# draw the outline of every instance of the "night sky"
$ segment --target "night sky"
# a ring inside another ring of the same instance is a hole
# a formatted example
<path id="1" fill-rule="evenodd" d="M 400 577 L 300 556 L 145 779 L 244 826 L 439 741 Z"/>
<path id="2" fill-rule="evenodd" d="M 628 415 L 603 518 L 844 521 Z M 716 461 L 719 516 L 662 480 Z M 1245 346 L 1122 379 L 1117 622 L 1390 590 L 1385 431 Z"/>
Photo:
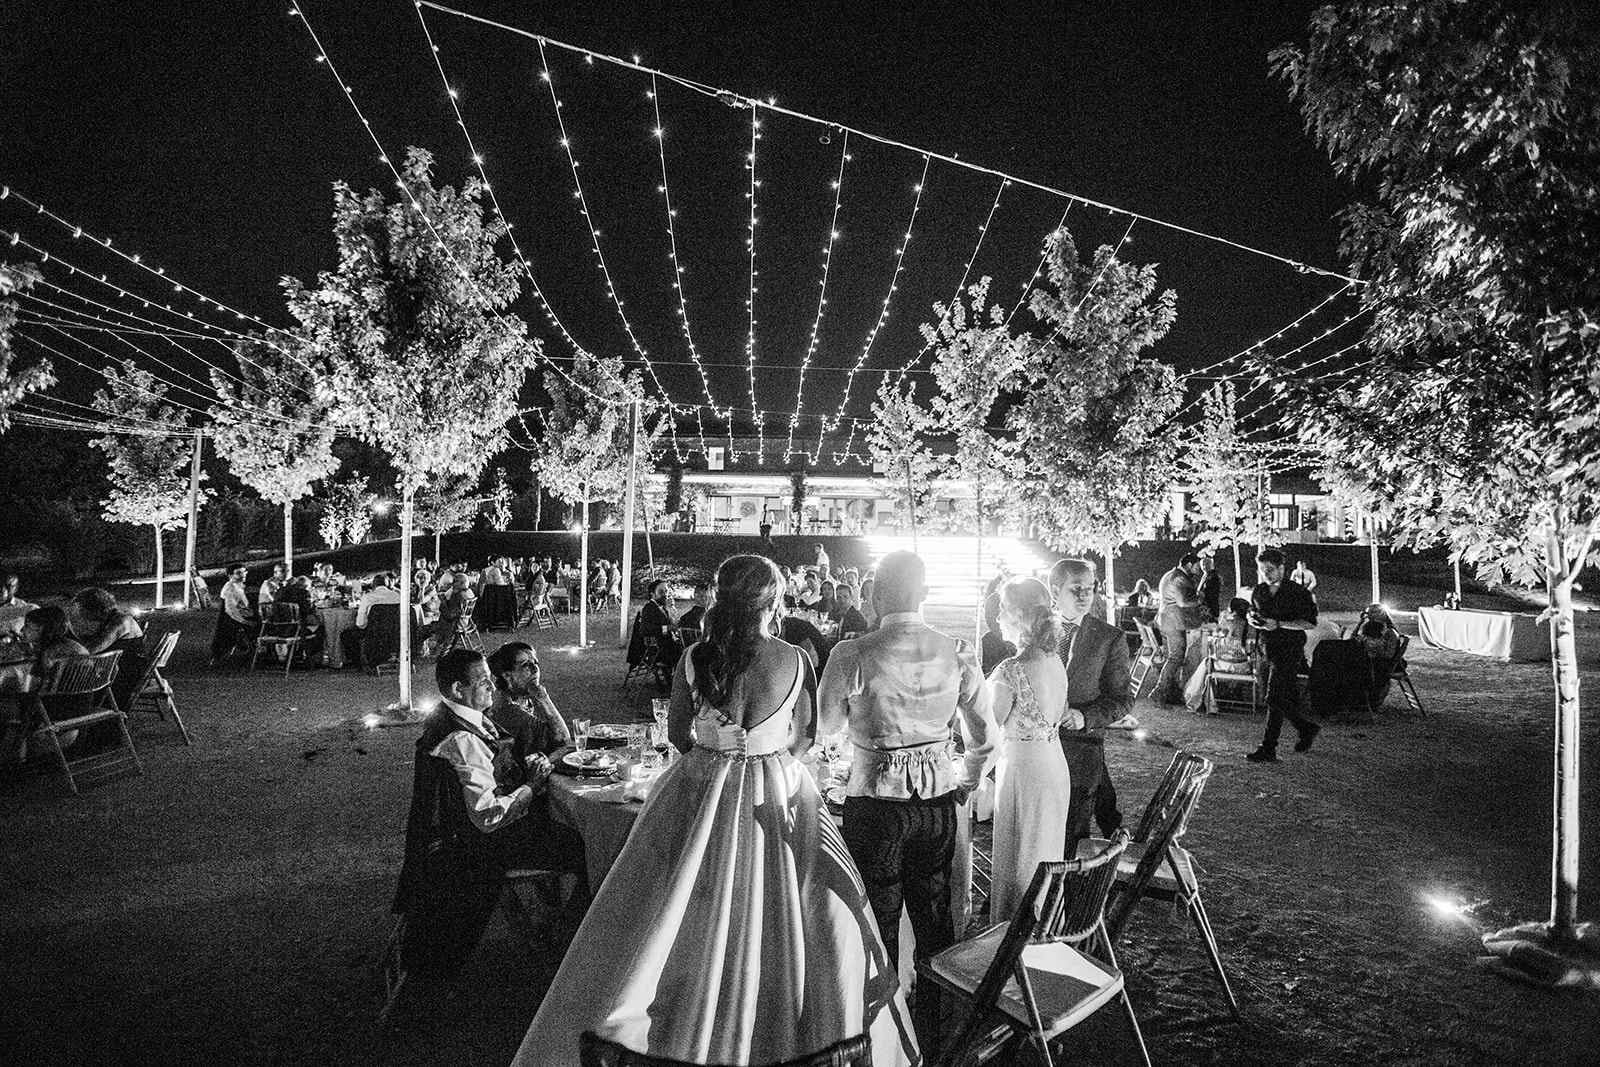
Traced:
<path id="1" fill-rule="evenodd" d="M 1311 4 L 991 4 L 979 8 L 851 3 L 583 5 L 460 0 L 469 12 L 751 95 L 1338 271 L 1336 213 L 1350 197 L 1307 136 L 1283 83 L 1269 76 L 1267 53 L 1283 41 L 1304 39 Z M 214 297 L 274 324 L 288 324 L 277 279 L 331 267 L 330 183 L 393 189 L 390 175 L 288 1 L 114 5 L 84 1 L 8 4 L 0 28 L 0 181 Z M 430 9 L 425 14 L 496 192 L 555 311 L 584 347 L 637 362 L 596 265 L 533 42 Z M 551 48 L 549 61 L 601 246 L 632 327 L 676 401 L 703 399 L 676 314 L 648 77 Z M 746 407 L 748 113 L 663 81 L 659 98 L 689 321 L 717 403 Z M 767 115 L 758 149 L 756 385 L 763 408 L 791 411 L 816 307 L 842 139 L 806 122 Z M 436 153 L 436 180 L 458 185 L 473 168 L 410 0 L 308 0 L 303 9 L 390 155 L 416 144 Z M 923 160 L 916 154 L 852 139 L 817 357 L 806 383 L 806 412 L 833 412 L 887 294 Z M 1160 283 L 1179 291 L 1179 324 L 1154 351 L 1183 370 L 1210 363 L 1282 327 L 1342 283 L 1141 222 L 1123 256 L 1159 264 Z M 932 302 L 950 299 L 996 195 L 998 179 L 933 163 L 889 316 L 850 399 L 849 414 L 866 415 L 880 373 L 913 357 Z M 993 275 L 995 297 L 1014 304 L 1065 202 L 1015 184 L 1005 192 L 971 276 Z M 150 298 L 173 299 L 165 287 L 10 200 L 0 201 L 0 226 Z M 1128 219 L 1076 206 L 1067 221 L 1084 250 L 1121 238 Z M 571 350 L 526 297 L 517 305 L 552 357 Z M 63 396 L 86 396 L 92 376 L 60 362 Z M 99 300 L 107 296 L 52 262 L 48 278 Z M 1341 301 L 1307 326 L 1331 326 L 1350 309 Z M 168 350 L 179 366 L 201 370 L 188 356 Z"/>

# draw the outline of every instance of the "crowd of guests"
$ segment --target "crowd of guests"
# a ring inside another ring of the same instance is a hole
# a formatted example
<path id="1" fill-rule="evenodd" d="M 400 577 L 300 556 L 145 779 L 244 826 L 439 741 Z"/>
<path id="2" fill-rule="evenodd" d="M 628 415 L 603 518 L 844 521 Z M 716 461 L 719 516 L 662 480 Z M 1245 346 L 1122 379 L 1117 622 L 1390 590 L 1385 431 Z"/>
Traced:
<path id="1" fill-rule="evenodd" d="M 115 651 L 121 653 L 110 691 L 119 708 L 127 711 L 143 679 L 147 665 L 144 628 L 135 614 L 120 607 L 111 592 L 99 587 L 84 588 L 62 605 L 37 605 L 20 597 L 21 578 L 11 571 L 0 575 L 0 670 L 10 669 L 5 686 L 0 684 L 0 772 L 8 772 L 25 760 L 34 736 L 48 715 L 52 720 L 66 720 L 89 709 L 91 696 L 42 694 L 39 689 L 65 660 Z M 56 739 L 76 755 L 117 743 L 120 727 L 109 721 L 82 731 L 66 731 Z"/>

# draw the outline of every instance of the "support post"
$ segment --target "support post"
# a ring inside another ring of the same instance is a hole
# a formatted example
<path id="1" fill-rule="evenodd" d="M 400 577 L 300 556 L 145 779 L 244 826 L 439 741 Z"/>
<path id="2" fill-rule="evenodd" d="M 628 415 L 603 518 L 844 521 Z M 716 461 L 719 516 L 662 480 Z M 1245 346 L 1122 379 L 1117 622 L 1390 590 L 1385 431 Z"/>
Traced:
<path id="1" fill-rule="evenodd" d="M 1457 607 L 1460 607 L 1462 595 L 1461 572 L 1461 562 L 1459 553 L 1455 553 L 1452 558 L 1453 566 L 1454 589 Z"/>
<path id="2" fill-rule="evenodd" d="M 1116 547 L 1115 541 L 1108 541 L 1105 550 L 1105 621 L 1116 627 L 1115 571 L 1114 558 Z"/>
<path id="3" fill-rule="evenodd" d="M 1556 524 L 1547 536 L 1546 563 L 1552 670 L 1557 702 L 1554 759 L 1555 784 L 1552 871 L 1551 937 L 1558 942 L 1572 942 L 1577 924 L 1579 871 L 1579 801 L 1580 701 L 1571 585 L 1581 564 L 1581 558 L 1569 566 L 1561 528 Z"/>
<path id="4" fill-rule="evenodd" d="M 589 482 L 586 478 L 582 484 L 582 501 L 580 513 L 580 595 L 579 644 L 581 648 L 587 648 L 587 605 L 589 601 L 588 535 L 589 507 Z"/>
<path id="5" fill-rule="evenodd" d="M 911 458 L 907 455 L 905 462 L 907 484 L 908 506 L 911 521 L 913 544 L 913 551 L 918 552 L 918 537 L 914 485 Z"/>
<path id="6" fill-rule="evenodd" d="M 633 584 L 633 545 L 632 538 L 634 527 L 638 454 L 638 440 L 640 405 L 637 399 L 629 404 L 629 449 L 625 483 L 625 492 L 622 545 L 622 563 L 623 575 L 619 618 L 620 642 L 625 648 L 629 638 L 628 630 L 631 617 L 631 595 Z"/>
<path id="7" fill-rule="evenodd" d="M 400 608 L 399 693 L 398 710 L 402 716 L 408 716 L 413 709 L 412 692 L 412 581 L 413 559 L 412 542 L 414 510 L 414 490 L 408 487 L 403 494 L 401 526 L 400 587 Z"/>
<path id="8" fill-rule="evenodd" d="M 293 501 L 285 501 L 283 505 L 284 549 L 284 556 L 285 578 L 286 582 L 294 577 L 293 568 Z"/>
<path id="9" fill-rule="evenodd" d="M 198 508 L 198 497 L 201 468 L 203 432 L 196 429 L 194 437 L 193 455 L 191 465 L 186 534 L 182 602 L 184 609 L 191 608 L 192 586 L 196 563 Z"/>
<path id="10" fill-rule="evenodd" d="M 1381 603 L 1381 595 L 1379 571 L 1379 562 L 1378 539 L 1375 518 L 1368 511 L 1367 515 L 1370 549 L 1371 586 L 1371 603 Z"/>
<path id="11" fill-rule="evenodd" d="M 156 521 L 153 525 L 155 540 L 155 609 L 161 609 L 164 605 L 164 590 L 165 580 L 163 531 L 160 523 Z"/>

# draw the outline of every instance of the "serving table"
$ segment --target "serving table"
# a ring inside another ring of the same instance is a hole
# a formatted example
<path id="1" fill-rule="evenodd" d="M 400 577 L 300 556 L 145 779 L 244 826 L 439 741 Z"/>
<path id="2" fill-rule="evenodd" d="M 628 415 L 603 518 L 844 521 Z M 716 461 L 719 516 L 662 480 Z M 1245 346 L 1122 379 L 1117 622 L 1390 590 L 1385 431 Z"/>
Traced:
<path id="1" fill-rule="evenodd" d="M 1457 651 L 1509 661 L 1547 661 L 1550 654 L 1548 633 L 1539 627 L 1536 615 L 1468 609 L 1445 609 L 1425 606 L 1418 609 L 1419 635 L 1423 646 Z"/>

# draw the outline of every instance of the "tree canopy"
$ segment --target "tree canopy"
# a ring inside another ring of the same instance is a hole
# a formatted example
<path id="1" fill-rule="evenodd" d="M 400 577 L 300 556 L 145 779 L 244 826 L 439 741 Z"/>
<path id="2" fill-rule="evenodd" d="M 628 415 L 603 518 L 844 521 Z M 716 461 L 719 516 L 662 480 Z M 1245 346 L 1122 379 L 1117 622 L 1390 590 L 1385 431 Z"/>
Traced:
<path id="1" fill-rule="evenodd" d="M 10 426 L 12 407 L 31 393 L 42 391 L 55 383 L 52 365 L 49 360 L 42 360 L 25 367 L 14 366 L 16 356 L 11 343 L 12 332 L 16 319 L 16 304 L 12 294 L 28 289 L 40 276 L 37 269 L 30 264 L 15 265 L 0 263 L 0 433 L 4 433 Z"/>

